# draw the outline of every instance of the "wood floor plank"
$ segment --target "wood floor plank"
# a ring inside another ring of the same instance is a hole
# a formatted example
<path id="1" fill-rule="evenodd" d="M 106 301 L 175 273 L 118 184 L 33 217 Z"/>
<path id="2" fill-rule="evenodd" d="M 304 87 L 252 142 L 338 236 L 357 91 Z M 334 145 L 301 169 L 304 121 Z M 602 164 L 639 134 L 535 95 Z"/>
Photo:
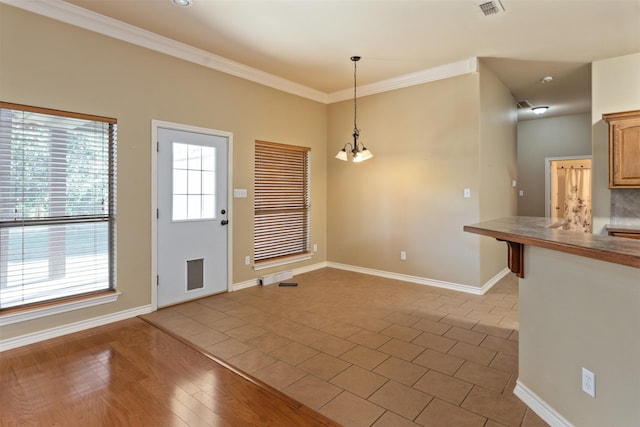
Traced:
<path id="1" fill-rule="evenodd" d="M 162 331 L 139 319 L 131 319 L 6 352 L 0 354 L 0 426 L 36 426 L 40 425 L 61 426 L 212 426 L 336 426 L 329 419 L 272 389 L 238 374 Z"/>

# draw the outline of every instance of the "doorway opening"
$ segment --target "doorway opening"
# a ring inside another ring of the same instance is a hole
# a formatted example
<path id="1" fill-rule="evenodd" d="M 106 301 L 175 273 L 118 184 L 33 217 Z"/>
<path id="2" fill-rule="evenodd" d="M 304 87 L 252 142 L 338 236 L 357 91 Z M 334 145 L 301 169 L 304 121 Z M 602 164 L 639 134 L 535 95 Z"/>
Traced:
<path id="1" fill-rule="evenodd" d="M 592 175 L 591 171 L 592 163 L 591 156 L 576 156 L 574 157 L 554 157 L 545 159 L 545 182 L 545 215 L 550 218 L 555 219 L 562 224 L 562 228 L 587 232 L 592 232 L 592 216 L 591 207 Z"/>

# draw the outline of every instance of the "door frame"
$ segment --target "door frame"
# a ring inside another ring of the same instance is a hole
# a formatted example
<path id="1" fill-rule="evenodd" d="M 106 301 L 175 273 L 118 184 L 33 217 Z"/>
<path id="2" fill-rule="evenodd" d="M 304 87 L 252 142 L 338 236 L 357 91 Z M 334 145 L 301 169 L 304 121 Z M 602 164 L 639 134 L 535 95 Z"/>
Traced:
<path id="1" fill-rule="evenodd" d="M 227 230 L 227 291 L 232 290 L 233 255 L 233 207 L 232 203 L 233 185 L 232 181 L 233 173 L 232 167 L 233 163 L 233 136 L 231 132 L 152 119 L 151 124 L 151 142 L 150 146 L 151 152 L 151 233 L 151 310 L 156 312 L 158 307 L 157 294 L 157 278 L 158 272 L 157 261 L 158 251 L 157 232 L 158 226 L 157 222 L 158 194 L 157 184 L 158 172 L 157 158 L 158 134 L 158 129 L 162 128 L 180 131 L 191 132 L 227 138 L 227 217 L 228 221 Z"/>
<path id="2" fill-rule="evenodd" d="M 592 159 L 592 169 L 593 165 L 592 155 L 579 155 L 577 156 L 550 157 L 545 157 L 545 217 L 551 218 L 551 181 L 550 177 L 551 171 L 551 161 L 575 160 Z M 591 191 L 593 191 L 592 187 Z"/>

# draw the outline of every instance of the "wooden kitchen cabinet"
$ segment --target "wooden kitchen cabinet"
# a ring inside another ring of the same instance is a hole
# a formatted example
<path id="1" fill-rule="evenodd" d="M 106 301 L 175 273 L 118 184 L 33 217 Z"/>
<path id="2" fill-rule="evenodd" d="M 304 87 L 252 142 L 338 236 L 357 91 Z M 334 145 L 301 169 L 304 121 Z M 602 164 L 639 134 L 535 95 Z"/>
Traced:
<path id="1" fill-rule="evenodd" d="M 607 121 L 609 125 L 609 188 L 640 188 L 640 110 L 616 113 L 604 114 L 603 119 Z"/>
<path id="2" fill-rule="evenodd" d="M 605 227 L 608 233 L 608 235 L 612 236 L 630 238 L 640 240 L 640 228 L 636 228 L 621 226 L 616 226 L 610 225 Z"/>

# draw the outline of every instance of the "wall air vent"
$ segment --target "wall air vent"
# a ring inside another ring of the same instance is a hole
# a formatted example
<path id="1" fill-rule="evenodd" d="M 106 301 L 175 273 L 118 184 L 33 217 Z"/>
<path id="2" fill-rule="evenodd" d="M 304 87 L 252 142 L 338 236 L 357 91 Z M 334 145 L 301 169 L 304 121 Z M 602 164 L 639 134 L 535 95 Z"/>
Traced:
<path id="1" fill-rule="evenodd" d="M 517 101 L 517 109 L 528 109 L 532 108 L 532 104 L 527 100 Z"/>
<path id="2" fill-rule="evenodd" d="M 480 9 L 485 16 L 496 14 L 505 10 L 500 0 L 494 0 L 485 2 L 478 5 Z"/>

